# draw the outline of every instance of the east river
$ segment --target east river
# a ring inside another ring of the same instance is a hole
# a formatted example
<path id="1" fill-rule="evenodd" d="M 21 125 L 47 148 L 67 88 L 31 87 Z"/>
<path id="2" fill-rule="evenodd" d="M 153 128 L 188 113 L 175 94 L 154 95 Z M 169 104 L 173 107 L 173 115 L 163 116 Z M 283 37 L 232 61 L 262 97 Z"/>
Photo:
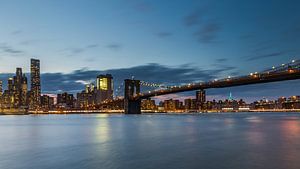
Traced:
<path id="1" fill-rule="evenodd" d="M 300 113 L 211 113 L 209 114 L 181 115 L 175 114 L 161 115 L 107 115 L 103 114 L 77 115 L 38 115 L 16 116 L 0 116 L 0 169 L 300 169 Z"/>

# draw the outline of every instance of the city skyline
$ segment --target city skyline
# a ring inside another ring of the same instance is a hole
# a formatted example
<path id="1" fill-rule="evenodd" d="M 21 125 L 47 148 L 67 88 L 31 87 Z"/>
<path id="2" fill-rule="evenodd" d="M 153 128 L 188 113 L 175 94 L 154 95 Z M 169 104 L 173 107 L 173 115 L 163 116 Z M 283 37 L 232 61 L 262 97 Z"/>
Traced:
<path id="1" fill-rule="evenodd" d="M 288 63 L 259 72 L 250 73 L 250 74 L 237 77 L 233 77 L 229 76 L 225 78 L 212 80 L 205 82 L 193 82 L 185 84 L 169 86 L 138 80 L 133 76 L 129 79 L 125 79 L 121 86 L 114 88 L 114 77 L 110 74 L 98 74 L 93 82 L 85 84 L 85 88 L 76 93 L 69 93 L 66 91 L 61 91 L 57 93 L 57 97 L 52 94 L 42 93 L 41 89 L 40 60 L 31 58 L 30 61 L 30 91 L 28 86 L 26 74 L 23 73 L 22 68 L 17 67 L 14 76 L 7 78 L 7 88 L 3 90 L 3 81 L 0 79 L 0 108 L 6 111 L 20 109 L 32 111 L 40 111 L 49 112 L 49 111 L 76 110 L 119 110 L 124 108 L 126 114 L 130 111 L 135 111 L 135 106 L 139 107 L 137 113 L 141 112 L 141 109 L 145 108 L 150 111 L 230 111 L 244 111 L 267 109 L 267 111 L 275 109 L 285 111 L 289 109 L 296 110 L 300 109 L 300 96 L 294 95 L 288 98 L 280 97 L 274 101 L 268 101 L 268 98 L 261 98 L 260 101 L 256 100 L 250 104 L 246 102 L 241 98 L 234 99 L 231 91 L 227 99 L 213 98 L 207 99 L 206 90 L 212 88 L 224 88 L 264 83 L 298 79 L 298 74 L 300 61 L 294 60 Z M 194 96 L 176 98 L 173 94 L 179 92 L 196 91 Z M 157 106 L 155 102 L 160 102 Z M 153 90 L 151 87 L 158 88 Z M 159 96 L 168 96 L 162 98 Z M 171 93 L 172 99 L 169 98 Z"/>
<path id="2" fill-rule="evenodd" d="M 219 169 L 300 169 L 300 37 L 300 0 L 253 0 L 249 1 L 233 0 L 42 0 L 0 0 L 0 146 L 0 169 L 120 169 L 160 169 L 196 169 L 200 168 Z"/>
<path id="3" fill-rule="evenodd" d="M 90 71 L 90 73 L 77 71 L 74 75 L 69 77 L 70 79 L 63 78 L 63 80 L 59 78 L 60 73 L 50 74 L 52 73 L 41 74 L 42 78 L 37 80 L 44 84 L 38 87 L 37 91 L 38 95 L 45 94 L 58 94 L 64 92 L 73 94 L 80 93 L 86 86 L 91 84 L 95 85 L 95 84 L 99 83 L 96 77 L 107 73 L 116 72 L 117 76 L 121 78 L 115 78 L 114 83 L 117 84 L 112 87 L 115 93 L 125 80 L 121 77 L 125 77 L 123 73 L 127 74 L 126 78 L 140 77 L 142 76 L 129 76 L 132 75 L 127 69 L 122 69 L 120 70 L 96 71 Z M 247 102 L 253 102 L 259 100 L 263 98 L 271 99 L 275 99 L 279 97 L 287 97 L 295 95 L 294 91 L 295 91 L 300 83 L 297 81 L 293 81 L 293 83 L 281 82 L 274 82 L 270 84 L 256 84 L 243 86 L 231 87 L 223 89 L 209 89 L 207 96 L 208 100 L 225 100 L 228 96 L 233 94 L 234 98 L 239 99 L 243 99 Z M 183 101 L 185 99 L 194 97 L 194 92 L 183 92 L 183 93 L 163 95 L 154 97 L 157 102 L 164 100 L 173 99 L 178 99 Z M 0 79 L 2 82 L 2 88 L 8 88 L 8 82 L 4 79 L 9 79 L 15 75 L 11 73 L 9 74 L 0 74 Z M 161 85 L 170 86 L 182 85 L 187 84 L 191 82 L 189 78 L 188 78 L 178 83 L 174 82 L 170 83 L 163 81 L 160 83 L 156 83 Z M 71 81 L 78 84 L 73 91 L 69 88 L 75 86 L 67 86 L 67 88 L 64 87 L 65 82 L 70 82 Z M 52 91 L 46 90 L 42 90 L 41 94 L 41 87 L 45 88 L 44 85 L 48 86 L 53 86 L 61 89 Z M 81 80 L 83 75 L 87 75 L 90 79 L 85 81 Z M 31 59 L 31 66 L 33 61 L 38 61 L 38 72 L 40 71 L 39 60 L 35 59 Z M 153 67 L 158 65 L 148 65 L 150 71 L 155 71 Z M 155 89 L 156 88 L 146 87 L 141 90 L 144 91 Z M 154 78 L 156 82 L 160 81 L 160 79 L 156 79 L 158 77 L 154 75 L 150 80 Z M 201 80 L 196 80 L 192 82 L 198 83 L 205 80 L 205 79 Z M 32 77 L 29 75 L 32 73 L 24 73 L 24 76 Z M 216 76 L 209 76 L 211 80 L 216 79 Z M 53 79 L 50 78 L 48 83 L 44 78 L 48 78 L 53 76 Z M 197 74 L 193 74 L 189 76 L 194 79 Z M 180 76 L 184 78 L 186 76 L 181 73 Z M 140 72 L 139 67 L 138 66 L 136 72 Z M 249 95 L 239 95 L 242 93 L 246 93 Z M 148 77 L 142 77 L 147 81 Z M 18 73 L 18 69 L 21 69 L 22 74 L 22 68 L 16 68 Z M 118 93 L 118 95 L 123 94 L 123 90 L 122 93 Z M 238 77 L 236 76 L 227 76 L 230 77 Z M 276 66 L 281 68 L 281 65 Z M 38 78 L 41 75 L 38 74 Z M 119 73 L 122 76 L 118 76 Z M 31 85 L 27 86 L 31 88 Z M 35 68 L 32 69 L 34 72 Z M 250 93 L 254 91 L 257 92 Z"/>
<path id="4" fill-rule="evenodd" d="M 115 86 L 119 86 L 125 78 L 135 77 L 142 80 L 170 85 L 177 85 L 194 81 L 207 81 L 212 79 L 246 74 L 284 63 L 299 58 L 298 39 L 294 37 L 299 37 L 299 11 L 297 7 L 298 1 L 290 0 L 283 3 L 279 1 L 272 1 L 272 5 L 257 0 L 249 2 L 241 2 L 233 0 L 227 2 L 209 1 L 145 1 L 141 0 L 111 1 L 76 1 L 72 3 L 65 1 L 51 1 L 43 3 L 33 0 L 15 3 L 11 1 L 2 0 L 0 14 L 0 24 L 5 26 L 0 28 L 0 77 L 6 86 L 5 79 L 12 75 L 15 67 L 22 67 L 25 73 L 29 71 L 28 59 L 34 57 L 42 60 L 41 69 L 43 91 L 47 93 L 58 93 L 62 91 L 76 93 L 87 83 L 91 82 L 97 74 L 111 73 L 115 78 Z M 209 96 L 217 98 L 227 97 L 230 92 L 236 97 L 251 101 L 264 97 L 273 98 L 280 96 L 289 96 L 298 90 L 299 82 L 291 83 L 282 82 L 275 85 L 260 85 L 207 91 Z M 191 93 L 177 94 L 175 97 L 190 97 Z M 40 10 L 30 10 L 34 8 Z"/>

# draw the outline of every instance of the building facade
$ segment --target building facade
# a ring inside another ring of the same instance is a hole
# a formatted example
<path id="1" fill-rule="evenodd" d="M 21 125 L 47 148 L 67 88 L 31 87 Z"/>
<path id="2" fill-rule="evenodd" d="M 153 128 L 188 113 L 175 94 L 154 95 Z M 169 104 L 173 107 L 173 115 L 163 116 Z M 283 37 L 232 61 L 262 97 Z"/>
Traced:
<path id="1" fill-rule="evenodd" d="M 30 108 L 33 109 L 38 109 L 40 106 L 41 100 L 40 102 L 41 92 L 41 88 L 40 71 L 40 60 L 36 59 L 31 59 L 30 72 L 31 78 L 31 82 L 30 99 Z"/>
<path id="2" fill-rule="evenodd" d="M 113 78 L 111 74 L 107 74 L 105 75 L 101 75 L 97 76 L 96 82 L 96 86 L 97 92 L 96 90 L 97 96 L 97 103 L 100 103 L 104 101 L 111 100 L 113 99 Z"/>

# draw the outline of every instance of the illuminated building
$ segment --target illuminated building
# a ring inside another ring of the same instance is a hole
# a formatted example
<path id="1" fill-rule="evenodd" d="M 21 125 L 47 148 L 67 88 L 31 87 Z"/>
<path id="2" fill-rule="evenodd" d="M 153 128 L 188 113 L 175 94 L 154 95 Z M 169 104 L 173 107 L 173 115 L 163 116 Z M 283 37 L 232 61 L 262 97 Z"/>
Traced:
<path id="1" fill-rule="evenodd" d="M 7 85 L 8 84 L 7 88 L 8 86 L 8 90 L 4 90 L 2 97 L 2 108 L 12 108 L 14 107 L 14 103 L 13 88 L 13 78 L 9 78 L 8 81 Z"/>
<path id="2" fill-rule="evenodd" d="M 155 100 L 151 100 L 150 98 L 146 99 L 145 99 L 141 101 L 141 108 L 144 110 L 156 110 Z"/>
<path id="3" fill-rule="evenodd" d="M 57 94 L 57 105 L 60 107 L 69 108 L 73 108 L 74 106 L 74 98 L 73 94 L 69 94 L 66 92 L 65 92 L 61 94 Z"/>
<path id="4" fill-rule="evenodd" d="M 167 111 L 174 111 L 182 109 L 183 103 L 178 100 L 168 99 L 170 100 L 165 100 L 163 104 L 164 106 L 164 110 Z"/>
<path id="5" fill-rule="evenodd" d="M 95 88 L 95 85 L 92 83 L 88 84 L 87 83 L 85 90 L 86 93 L 90 93 L 94 92 Z"/>
<path id="6" fill-rule="evenodd" d="M 206 101 L 206 94 L 205 90 L 198 90 L 200 91 L 196 91 L 196 101 L 197 109 L 202 109 L 200 110 L 204 109 L 204 104 Z"/>
<path id="7" fill-rule="evenodd" d="M 196 110 L 197 108 L 196 103 L 196 99 L 194 99 L 188 98 L 190 99 L 185 99 L 184 102 L 184 106 L 186 110 Z"/>
<path id="8" fill-rule="evenodd" d="M 97 76 L 96 82 L 97 94 L 97 103 L 100 103 L 106 100 L 112 100 L 113 98 L 113 78 L 111 74 L 107 74 L 105 75 L 101 75 Z"/>
<path id="9" fill-rule="evenodd" d="M 41 107 L 45 110 L 50 110 L 54 108 L 54 98 L 50 96 L 46 95 L 42 95 L 41 98 Z"/>
<path id="10" fill-rule="evenodd" d="M 91 91 L 87 90 L 83 90 L 81 93 L 77 93 L 76 107 L 79 108 L 90 108 L 95 106 L 95 104 L 96 106 L 97 94 L 95 90 Z"/>
<path id="11" fill-rule="evenodd" d="M 0 98 L 2 96 L 3 92 L 3 83 L 0 79 Z"/>
<path id="12" fill-rule="evenodd" d="M 17 68 L 16 71 L 16 76 L 13 77 L 13 83 L 12 85 L 13 91 L 12 95 L 13 93 L 14 103 L 13 101 L 14 107 L 18 108 L 22 106 L 23 107 L 27 105 L 27 79 L 25 75 L 25 74 L 22 73 L 22 68 Z M 11 83 L 10 81 L 9 83 Z"/>
<path id="13" fill-rule="evenodd" d="M 274 101 L 271 101 L 264 98 L 264 99 L 261 100 L 257 102 L 252 103 L 254 104 L 254 109 L 274 109 L 276 108 L 275 103 Z"/>
<path id="14" fill-rule="evenodd" d="M 28 92 L 28 88 L 27 77 L 26 78 L 25 74 L 23 74 L 21 88 L 21 98 L 22 106 L 28 106 L 28 94 L 27 96 Z"/>
<path id="15" fill-rule="evenodd" d="M 9 78 L 8 81 L 8 93 L 11 94 L 13 93 L 13 78 Z"/>
<path id="16" fill-rule="evenodd" d="M 31 109 L 35 109 L 39 108 L 40 104 L 41 89 L 40 76 L 40 60 L 35 59 L 31 59 L 31 64 L 30 68 L 31 74 L 31 82 L 30 99 L 30 107 Z"/>
<path id="17" fill-rule="evenodd" d="M 300 96 L 292 96 L 290 97 L 286 100 L 282 102 L 282 108 L 287 109 L 300 109 Z"/>

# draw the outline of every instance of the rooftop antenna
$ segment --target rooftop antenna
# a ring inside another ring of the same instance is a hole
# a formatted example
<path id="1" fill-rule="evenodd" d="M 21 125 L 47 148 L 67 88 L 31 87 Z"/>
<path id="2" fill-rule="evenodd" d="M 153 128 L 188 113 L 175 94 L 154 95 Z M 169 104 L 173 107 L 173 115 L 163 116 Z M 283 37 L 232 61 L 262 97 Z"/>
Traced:
<path id="1" fill-rule="evenodd" d="M 233 100 L 232 93 L 231 91 L 229 94 L 229 100 Z"/>

